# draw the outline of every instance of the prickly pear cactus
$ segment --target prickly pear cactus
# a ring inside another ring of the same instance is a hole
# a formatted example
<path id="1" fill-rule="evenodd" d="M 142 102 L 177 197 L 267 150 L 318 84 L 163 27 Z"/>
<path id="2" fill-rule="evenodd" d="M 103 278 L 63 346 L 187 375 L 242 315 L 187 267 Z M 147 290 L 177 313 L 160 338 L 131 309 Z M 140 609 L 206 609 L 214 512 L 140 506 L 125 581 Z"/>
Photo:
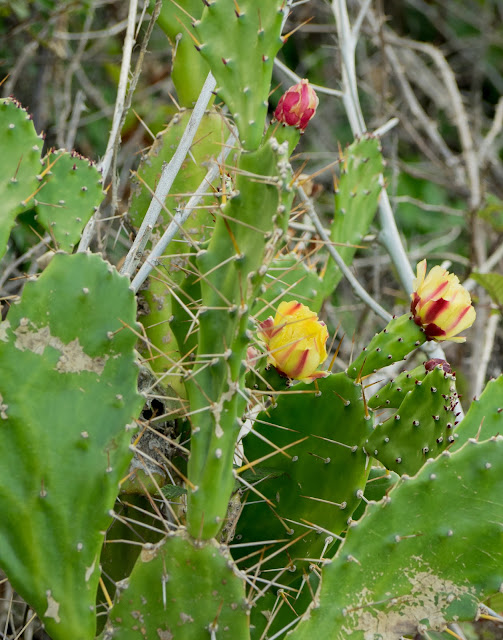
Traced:
<path id="1" fill-rule="evenodd" d="M 277 250 L 277 243 L 282 238 L 283 219 L 287 218 L 293 195 L 290 187 L 291 173 L 285 169 L 286 145 L 280 145 L 272 137 L 257 151 L 240 155 L 235 191 L 218 217 L 208 247 L 196 253 L 196 265 L 199 272 L 202 303 L 198 316 L 199 336 L 196 363 L 193 367 L 190 382 L 185 381 L 192 414 L 191 456 L 189 461 L 188 528 L 191 535 L 205 539 L 217 534 L 222 525 L 233 486 L 232 463 L 235 444 L 248 397 L 240 391 L 244 383 L 246 351 L 251 337 L 249 320 L 250 308 L 255 302 L 268 267 Z M 276 224 L 280 229 L 279 234 L 273 231 Z M 218 494 L 212 489 L 219 486 Z"/>
<path id="2" fill-rule="evenodd" d="M 217 82 L 217 93 L 227 105 L 239 131 L 241 143 L 244 149 L 251 150 L 257 149 L 263 137 L 274 58 L 283 44 L 281 30 L 285 9 L 285 0 L 242 0 L 238 3 L 233 0 L 208 0 L 201 18 L 194 23 L 198 49 L 208 64 Z"/>
<path id="3" fill-rule="evenodd" d="M 289 297 L 300 300 L 313 311 L 318 312 L 323 301 L 324 284 L 314 269 L 309 267 L 293 253 L 286 256 L 279 256 L 274 259 L 269 268 L 263 287 L 262 294 L 253 309 L 255 320 L 264 321 L 270 314 L 271 307 L 275 308 L 284 297 Z"/>
<path id="4" fill-rule="evenodd" d="M 67 252 L 71 252 L 74 246 L 79 242 L 83 228 L 103 199 L 102 180 L 101 175 L 95 165 L 85 158 L 75 153 L 69 153 L 62 150 L 48 154 L 42 161 L 42 172 L 44 176 L 40 191 L 32 198 L 37 210 L 37 219 L 47 230 L 56 243 L 56 247 Z"/>
<path id="5" fill-rule="evenodd" d="M 184 287 L 191 268 L 189 264 L 190 248 L 183 242 L 172 242 L 166 252 L 166 257 L 153 275 L 147 287 L 142 290 L 139 319 L 145 328 L 145 333 L 156 354 L 150 363 L 155 372 L 163 373 L 172 369 L 180 356 L 176 342 L 170 328 L 170 319 L 172 315 L 172 306 L 177 301 L 171 295 L 176 289 L 175 296 L 188 300 L 177 288 Z M 180 172 L 174 182 L 165 206 L 172 212 L 189 198 L 198 187 L 206 175 L 208 162 L 219 155 L 227 133 L 225 119 L 219 113 L 210 112 L 205 114 L 196 134 L 196 140 Z M 176 115 L 165 130 L 159 134 L 149 151 L 143 158 L 134 180 L 129 212 L 130 219 L 134 226 L 140 227 L 165 163 L 169 161 L 183 134 L 192 112 L 188 109 Z M 214 220 L 211 209 L 218 206 L 218 199 L 211 196 L 205 196 L 184 227 L 184 238 L 190 237 L 193 242 L 202 242 L 208 239 Z M 170 215 L 163 211 L 153 232 L 154 239 L 158 239 L 172 220 Z M 165 382 L 175 386 L 181 394 L 180 372 L 169 376 Z M 214 184 L 215 194 L 221 184 Z M 208 192 L 213 188 L 209 183 Z"/>
<path id="6" fill-rule="evenodd" d="M 470 438 L 475 438 L 483 440 L 503 433 L 503 374 L 496 379 L 489 381 L 479 398 L 474 398 L 466 415 L 459 425 L 455 433 L 456 441 L 452 448 L 453 451 L 459 448 Z"/>
<path id="7" fill-rule="evenodd" d="M 331 230 L 331 240 L 337 244 L 337 250 L 346 264 L 350 264 L 357 249 L 368 230 L 376 211 L 381 188 L 380 179 L 383 169 L 383 161 L 380 149 L 380 143 L 378 139 L 368 134 L 350 144 L 340 157 L 341 163 L 340 178 L 336 186 L 335 203 L 335 215 Z M 328 264 L 324 279 L 326 290 L 329 294 L 334 289 L 342 278 L 342 274 L 336 265 L 332 261 Z"/>
<path id="8" fill-rule="evenodd" d="M 471 441 L 453 455 L 448 452 L 427 464 L 414 479 L 404 476 L 380 503 L 370 503 L 363 518 L 351 528 L 332 563 L 324 567 L 322 585 L 316 602 L 294 632 L 287 636 L 293 640 L 307 640 L 317 636 L 336 640 L 380 638 L 395 640 L 431 629 L 441 631 L 452 621 L 473 619 L 477 612 L 478 601 L 500 590 L 503 583 L 503 550 L 501 524 L 503 517 L 503 507 L 500 500 L 494 500 L 503 492 L 503 438 L 499 436 L 483 443 Z"/>
<path id="9" fill-rule="evenodd" d="M 456 423 L 456 406 L 458 398 L 455 387 L 454 376 L 443 371 L 441 367 L 437 367 L 421 379 L 416 379 L 413 388 L 406 393 L 396 412 L 385 421 L 379 423 L 365 444 L 365 449 L 369 455 L 375 457 L 388 469 L 400 474 L 414 475 L 429 458 L 438 456 L 446 447 L 454 443 L 454 431 Z"/>
<path id="10" fill-rule="evenodd" d="M 41 161 L 40 156 L 44 140 L 37 135 L 30 116 L 12 99 L 0 100 L 0 135 L 6 168 L 0 181 L 0 258 L 5 251 L 8 237 L 16 216 L 24 210 L 35 208 L 37 212 L 36 218 L 50 234 L 57 248 L 70 252 L 79 240 L 84 226 L 103 199 L 101 174 L 91 162 L 77 154 L 64 151 L 50 153 Z"/>
<path id="11" fill-rule="evenodd" d="M 130 577 L 118 585 L 117 597 L 101 640 L 116 638 L 123 640 L 135 640 L 139 638 L 175 638 L 179 640 L 192 640 L 196 638 L 213 638 L 246 640 L 249 636 L 249 604 L 246 598 L 244 577 L 232 564 L 225 550 L 213 540 L 203 545 L 197 545 L 182 531 L 175 535 L 169 535 L 157 544 L 144 545 Z M 159 588 L 152 589 L 153 584 Z"/>
<path id="12" fill-rule="evenodd" d="M 272 546 L 265 559 L 259 564 L 261 569 L 289 566 L 290 575 L 282 578 L 288 582 L 303 572 L 311 558 L 319 558 L 322 551 L 327 549 L 345 527 L 348 519 L 361 500 L 369 468 L 368 461 L 362 446 L 371 431 L 371 419 L 365 412 L 361 386 L 347 377 L 344 372 L 317 381 L 317 385 L 301 383 L 278 398 L 277 406 L 259 415 L 252 432 L 246 438 L 244 449 L 246 458 L 254 468 L 253 462 L 273 453 L 275 448 L 278 453 L 255 466 L 262 480 L 257 488 L 270 502 L 257 501 L 253 491 L 248 494 L 249 505 L 245 504 L 237 529 L 237 538 L 240 543 L 278 539 L 282 542 Z M 328 546 L 326 540 L 332 534 L 332 539 Z"/>
<path id="13" fill-rule="evenodd" d="M 74 255 L 57 254 L 37 281 L 27 283 L 20 303 L 11 307 L 7 320 L 0 325 L 0 359 L 2 366 L 0 389 L 2 455 L 0 459 L 0 512 L 0 563 L 17 591 L 34 607 L 54 640 L 68 639 L 91 640 L 94 636 L 96 622 L 94 607 L 99 576 L 99 555 L 120 481 L 130 460 L 131 427 L 143 404 L 136 391 L 137 369 L 134 362 L 135 335 L 126 327 L 135 325 L 135 302 L 127 281 L 97 255 L 78 254 Z"/>
<path id="14" fill-rule="evenodd" d="M 380 369 L 400 360 L 406 360 L 409 353 L 426 341 L 425 335 L 421 328 L 416 325 L 409 314 L 405 314 L 397 318 L 393 318 L 381 332 L 375 335 L 369 344 L 348 368 L 347 374 L 352 378 L 359 379 Z"/>
<path id="15" fill-rule="evenodd" d="M 18 103 L 11 99 L 2 99 L 0 103 L 0 136 L 2 151 L 2 161 L 4 165 L 0 179 L 0 259 L 5 253 L 8 237 L 18 211 L 23 207 L 21 203 L 27 200 L 37 188 L 33 186 L 33 178 L 41 172 L 40 156 L 43 144 L 43 140 L 36 132 L 30 116 Z"/>
<path id="16" fill-rule="evenodd" d="M 177 98 L 180 106 L 190 108 L 196 102 L 209 70 L 208 65 L 194 46 L 192 38 L 192 23 L 200 19 L 204 6 L 202 0 L 180 0 L 176 2 L 163 2 L 157 23 L 167 35 L 173 48 L 173 52 L 171 76 L 177 92 Z"/>

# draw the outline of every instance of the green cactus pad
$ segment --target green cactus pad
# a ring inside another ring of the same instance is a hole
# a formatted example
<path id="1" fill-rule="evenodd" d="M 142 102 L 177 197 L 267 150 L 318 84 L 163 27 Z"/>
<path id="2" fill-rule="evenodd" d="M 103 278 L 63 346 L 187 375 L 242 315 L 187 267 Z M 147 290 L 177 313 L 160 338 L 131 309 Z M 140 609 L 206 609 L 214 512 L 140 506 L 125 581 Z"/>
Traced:
<path id="1" fill-rule="evenodd" d="M 253 429 L 281 449 L 308 435 L 308 439 L 286 449 L 287 457 L 279 453 L 256 467 L 263 474 L 269 469 L 275 470 L 275 477 L 261 481 L 257 488 L 275 506 L 270 507 L 250 492 L 248 498 L 251 504 L 245 506 L 237 527 L 240 543 L 277 539 L 291 540 L 303 533 L 309 532 L 305 520 L 320 528 L 318 532 L 313 531 L 260 568 L 285 567 L 291 558 L 298 571 L 291 571 L 289 579 L 308 567 L 305 561 L 294 562 L 296 558 L 319 558 L 329 532 L 339 535 L 361 499 L 368 472 L 368 461 L 361 446 L 370 433 L 371 421 L 366 419 L 361 387 L 342 372 L 317 381 L 316 385 L 303 383 L 293 386 L 292 393 L 279 396 L 276 407 L 260 415 Z M 273 452 L 272 446 L 252 433 L 247 436 L 244 444 L 246 459 L 252 461 Z M 267 550 L 266 556 L 288 543 L 282 542 Z M 239 550 L 244 555 L 251 550 L 245 547 Z M 277 478 L 278 471 L 284 474 Z"/>
<path id="2" fill-rule="evenodd" d="M 224 549 L 213 540 L 203 545 L 195 545 L 187 535 L 180 533 L 169 537 L 155 545 L 144 545 L 130 577 L 119 585 L 117 600 L 111 610 L 109 620 L 100 639 L 140 640 L 146 638 L 170 638 L 178 640 L 193 640 L 201 638 L 224 640 L 247 640 L 249 636 L 249 605 L 245 598 L 245 579 L 236 569 Z"/>
<path id="3" fill-rule="evenodd" d="M 290 187 L 291 173 L 286 165 L 287 144 L 281 145 L 272 137 L 257 151 L 240 155 L 234 193 L 217 216 L 212 236 L 207 248 L 196 254 L 196 265 L 199 272 L 202 303 L 198 316 L 199 330 L 198 348 L 190 382 L 186 386 L 190 403 L 192 432 L 189 479 L 193 487 L 188 493 L 187 523 L 190 534 L 204 539 L 216 535 L 222 526 L 234 482 L 232 464 L 236 440 L 246 406 L 246 396 L 241 390 L 244 386 L 246 352 L 251 338 L 249 318 L 250 310 L 256 301 L 267 269 L 277 252 L 282 233 L 282 224 L 290 209 L 293 193 Z M 214 492 L 214 486 L 219 486 L 220 492 Z"/>
<path id="4" fill-rule="evenodd" d="M 35 176 L 41 173 L 41 166 L 40 157 L 44 141 L 36 132 L 30 116 L 19 104 L 10 98 L 0 100 L 0 146 L 2 150 L 2 157 L 1 161 L 4 168 L 0 173 L 0 258 L 4 255 L 8 238 L 16 216 L 23 207 L 21 203 L 28 199 L 40 185 L 34 183 Z"/>
<path id="5" fill-rule="evenodd" d="M 198 47 L 203 57 L 208 63 L 217 83 L 217 94 L 223 99 L 236 123 L 243 147 L 248 150 L 257 149 L 263 137 L 274 58 L 283 44 L 281 32 L 285 4 L 284 0 L 212 0 L 207 2 L 200 21 L 194 23 L 195 33 L 199 43 Z"/>
<path id="6" fill-rule="evenodd" d="M 428 373 L 423 365 L 421 365 L 410 371 L 405 371 L 399 374 L 396 378 L 392 380 L 368 400 L 368 406 L 373 409 L 378 408 L 398 408 L 404 399 L 407 393 L 415 388 L 417 381 L 422 381 Z"/>
<path id="7" fill-rule="evenodd" d="M 294 640 L 310 640 L 315 637 L 337 640 L 395 640 L 431 629 L 440 631 L 451 621 L 474 619 L 478 600 L 501 590 L 503 583 L 503 541 L 502 537 L 503 503 L 495 497 L 503 495 L 503 438 L 499 437 L 478 444 L 473 441 L 454 454 L 446 452 L 437 459 L 426 465 L 415 478 L 402 478 L 381 503 L 370 503 L 363 518 L 349 531 L 332 564 L 324 567 L 317 608 L 312 608 L 288 639 Z"/>
<path id="8" fill-rule="evenodd" d="M 171 78 L 175 86 L 179 105 L 190 109 L 196 101 L 209 71 L 208 65 L 196 49 L 190 35 L 192 21 L 200 19 L 204 6 L 201 0 L 179 0 L 175 2 L 168 0 L 163 2 L 157 23 L 167 35 L 173 48 Z"/>
<path id="9" fill-rule="evenodd" d="M 346 264 L 350 264 L 357 249 L 368 230 L 375 214 L 381 189 L 380 176 L 383 171 L 383 163 L 379 139 L 367 134 L 350 144 L 341 157 L 341 168 L 339 182 L 336 189 L 335 202 L 335 215 L 331 230 L 331 240 L 336 243 L 343 243 L 337 246 L 337 250 Z M 331 260 L 324 277 L 325 284 L 328 293 L 332 291 L 340 281 L 342 274 L 337 266 Z"/>
<path id="10" fill-rule="evenodd" d="M 218 156 L 228 135 L 224 117 L 214 110 L 205 114 L 195 135 L 195 140 L 173 184 L 166 202 L 167 208 L 174 214 L 176 207 L 185 203 L 203 180 L 208 170 L 207 163 Z M 164 165 L 170 161 L 180 141 L 192 114 L 192 110 L 185 110 L 175 115 L 167 127 L 158 134 L 153 144 L 143 158 L 133 180 L 132 193 L 128 215 L 133 225 L 139 228 L 147 211 L 163 169 Z M 196 209 L 184 226 L 185 231 L 196 240 L 203 241 L 208 238 L 213 221 L 209 208 L 217 204 L 214 197 L 205 197 L 200 204 L 209 207 Z M 170 215 L 163 210 L 159 217 L 156 229 L 162 234 L 171 221 Z M 180 253 L 180 243 L 175 242 L 176 248 L 172 253 Z M 171 270 L 176 271 L 176 264 Z M 211 191 L 210 184 L 207 192 Z"/>
<path id="11" fill-rule="evenodd" d="M 293 253 L 286 256 L 280 256 L 274 259 L 268 269 L 263 286 L 264 290 L 253 310 L 256 320 L 260 322 L 266 319 L 271 313 L 271 307 L 277 307 L 281 301 L 284 295 L 298 300 L 307 306 L 313 311 L 318 312 L 323 301 L 323 282 L 318 276 L 315 270 L 310 268 Z"/>
<path id="12" fill-rule="evenodd" d="M 44 157 L 42 170 L 49 170 L 45 173 L 42 189 L 34 196 L 33 203 L 37 209 L 37 219 L 47 230 L 55 241 L 58 248 L 70 252 L 80 239 L 83 228 L 103 199 L 102 181 L 100 173 L 94 164 L 78 154 L 59 151 Z"/>
<path id="13" fill-rule="evenodd" d="M 128 282 L 98 256 L 82 254 L 56 254 L 37 282 L 27 282 L 20 303 L 11 307 L 7 319 L 0 326 L 0 361 L 2 365 L 0 388 L 2 455 L 0 459 L 0 562 L 16 590 L 34 607 L 54 640 L 89 640 L 94 637 L 95 623 L 94 606 L 99 575 L 99 555 L 120 481 L 130 461 L 129 445 L 131 433 L 126 426 L 137 417 L 143 403 L 136 391 L 137 369 L 134 362 L 135 335 L 123 325 L 135 326 L 135 301 Z"/>
<path id="14" fill-rule="evenodd" d="M 400 474 L 414 475 L 429 458 L 434 458 L 450 444 L 454 443 L 455 410 L 457 398 L 453 376 L 438 367 L 426 375 L 423 380 L 415 381 L 414 388 L 408 392 L 395 414 L 377 426 L 365 444 L 365 449 L 369 455 L 375 457 L 388 469 Z"/>
<path id="15" fill-rule="evenodd" d="M 375 335 L 368 346 L 360 354 L 348 368 L 347 373 L 353 379 L 361 378 L 391 364 L 400 360 L 407 360 L 406 356 L 416 348 L 425 342 L 426 338 L 421 328 L 416 325 L 408 313 L 396 318 L 393 318 L 381 332 Z"/>
<path id="16" fill-rule="evenodd" d="M 455 433 L 457 440 L 452 449 L 453 451 L 459 448 L 470 438 L 476 438 L 480 440 L 484 440 L 496 435 L 503 434 L 503 374 L 496 379 L 489 381 L 479 398 L 473 400 L 465 417 L 459 425 Z"/>

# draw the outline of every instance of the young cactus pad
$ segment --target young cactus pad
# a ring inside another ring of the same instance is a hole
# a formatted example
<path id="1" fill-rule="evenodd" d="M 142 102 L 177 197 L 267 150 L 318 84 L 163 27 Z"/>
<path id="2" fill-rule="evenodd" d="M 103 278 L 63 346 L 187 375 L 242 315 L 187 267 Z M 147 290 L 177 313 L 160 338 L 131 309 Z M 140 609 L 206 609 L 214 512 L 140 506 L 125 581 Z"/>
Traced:
<path id="1" fill-rule="evenodd" d="M 75 255 L 56 254 L 37 281 L 27 283 L 20 303 L 11 307 L 7 319 L 0 326 L 0 360 L 3 366 L 0 381 L 0 429 L 2 444 L 0 463 L 0 563 L 14 587 L 37 612 L 53 640 L 90 640 L 94 637 L 96 621 L 94 607 L 99 576 L 99 555 L 120 481 L 130 461 L 129 445 L 131 434 L 127 427 L 138 415 L 143 403 L 136 391 L 137 368 L 134 363 L 135 335 L 124 326 L 135 326 L 135 301 L 128 282 L 98 256 L 79 253 Z"/>
<path id="2" fill-rule="evenodd" d="M 220 640 L 247 640 L 249 636 L 249 605 L 245 598 L 245 581 L 224 550 L 213 540 L 203 545 L 195 545 L 183 532 L 176 535 L 171 535 L 156 545 L 144 545 L 130 577 L 118 585 L 118 597 L 111 611 L 108 622 L 100 640 L 137 640 L 141 638 L 188 640 L 216 638 Z"/>
<path id="3" fill-rule="evenodd" d="M 198 43 L 197 47 L 208 64 L 217 82 L 217 93 L 223 99 L 236 123 L 243 147 L 248 150 L 256 150 L 262 140 L 267 110 L 274 58 L 283 44 L 281 30 L 286 4 L 284 0 L 240 0 L 239 3 L 232 0 L 208 0 L 201 19 L 193 23 Z"/>
<path id="4" fill-rule="evenodd" d="M 351 378 L 358 379 L 400 360 L 406 360 L 407 355 L 417 347 L 424 343 L 426 339 L 423 331 L 414 322 L 408 313 L 396 318 L 393 318 L 383 330 L 374 336 L 370 343 L 351 364 L 348 368 L 347 373 Z"/>
<path id="5" fill-rule="evenodd" d="M 466 415 L 459 425 L 455 433 L 457 439 L 452 448 L 453 451 L 459 448 L 466 442 L 468 438 L 476 438 L 480 440 L 484 440 L 492 436 L 503 434 L 503 375 L 500 375 L 497 379 L 489 381 L 479 398 L 474 399 Z"/>
<path id="6" fill-rule="evenodd" d="M 435 457 L 455 440 L 453 435 L 456 419 L 455 415 L 457 398 L 453 375 L 445 372 L 437 367 L 426 375 L 422 381 L 418 379 L 411 390 L 407 392 L 397 411 L 384 422 L 379 423 L 365 444 L 365 449 L 369 455 L 379 460 L 387 469 L 392 470 L 401 475 L 405 473 L 411 475 L 415 474 L 428 458 Z"/>
<path id="7" fill-rule="evenodd" d="M 78 154 L 59 151 L 50 154 L 44 158 L 41 169 L 44 174 L 43 185 L 32 201 L 37 210 L 37 220 L 44 226 L 55 241 L 58 248 L 65 251 L 71 252 L 75 244 L 79 242 L 83 228 L 103 199 L 102 180 L 101 174 L 93 163 Z M 34 182 L 34 190 L 40 185 Z"/>
<path id="8" fill-rule="evenodd" d="M 325 568 L 317 607 L 310 610 L 306 618 L 288 638 L 292 640 L 311 640 L 316 637 L 338 640 L 358 640 L 377 639 L 396 640 L 432 629 L 443 630 L 450 621 L 471 620 L 476 616 L 478 600 L 501 590 L 503 583 L 503 551 L 501 525 L 503 518 L 503 503 L 495 497 L 503 495 L 503 437 L 497 437 L 479 444 L 472 440 L 456 454 L 445 452 L 437 460 L 429 462 L 415 478 L 403 477 L 380 503 L 371 503 L 362 519 L 350 529 L 333 562 Z"/>
<path id="9" fill-rule="evenodd" d="M 335 215 L 331 230 L 331 240 L 336 243 L 342 243 L 346 246 L 337 246 L 337 250 L 346 264 L 350 264 L 357 249 L 368 230 L 376 211 L 381 188 L 380 179 L 383 169 L 383 161 L 380 149 L 380 140 L 367 134 L 347 147 L 341 158 L 340 178 L 336 188 L 335 201 Z M 337 285 L 342 277 L 342 273 L 332 261 L 328 264 L 324 279 L 327 292 L 331 292 Z"/>
<path id="10" fill-rule="evenodd" d="M 0 174 L 0 258 L 4 255 L 7 245 L 7 241 L 17 213 L 23 209 L 22 202 L 28 199 L 37 187 L 33 185 L 35 176 L 41 172 L 41 166 L 40 157 L 43 145 L 43 139 L 37 135 L 31 117 L 18 103 L 9 98 L 0 100 L 0 147 L 2 151 L 1 161 L 3 168 Z"/>

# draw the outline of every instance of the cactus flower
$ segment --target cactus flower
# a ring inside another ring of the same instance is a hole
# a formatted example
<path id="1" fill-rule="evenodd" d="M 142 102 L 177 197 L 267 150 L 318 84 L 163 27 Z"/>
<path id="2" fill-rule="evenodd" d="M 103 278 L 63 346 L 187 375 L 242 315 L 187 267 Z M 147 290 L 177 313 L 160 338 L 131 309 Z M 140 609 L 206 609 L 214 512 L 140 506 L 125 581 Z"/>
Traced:
<path id="1" fill-rule="evenodd" d="M 423 328 L 428 339 L 439 341 L 450 340 L 456 342 L 463 342 L 467 339 L 456 335 L 473 325 L 476 316 L 469 293 L 460 283 L 458 277 L 439 266 L 433 267 L 426 277 L 426 259 L 417 264 L 417 276 L 414 282 L 414 291 L 411 295 L 411 310 L 415 323 Z"/>
<path id="2" fill-rule="evenodd" d="M 274 319 L 270 317 L 260 324 L 259 336 L 265 343 L 269 353 L 268 362 L 276 367 L 279 372 L 291 378 L 308 382 L 320 377 L 325 377 L 329 372 L 317 371 L 318 367 L 323 363 L 327 356 L 325 344 L 328 337 L 328 332 L 325 324 L 319 320 L 317 314 L 304 305 L 296 301 L 281 302 L 278 308 Z"/>
<path id="3" fill-rule="evenodd" d="M 310 86 L 307 79 L 302 79 L 301 82 L 291 87 L 284 93 L 280 99 L 274 114 L 275 119 L 282 123 L 290 126 L 294 126 L 303 132 L 310 120 L 315 114 L 319 101 L 314 89 Z"/>

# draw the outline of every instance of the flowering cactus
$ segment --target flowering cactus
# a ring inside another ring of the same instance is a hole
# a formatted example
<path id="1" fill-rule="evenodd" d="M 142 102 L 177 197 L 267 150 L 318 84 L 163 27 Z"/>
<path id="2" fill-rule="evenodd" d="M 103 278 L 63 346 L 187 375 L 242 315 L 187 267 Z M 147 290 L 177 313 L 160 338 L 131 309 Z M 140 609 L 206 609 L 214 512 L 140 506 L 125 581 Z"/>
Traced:
<path id="1" fill-rule="evenodd" d="M 289 302 L 283 302 L 279 305 L 275 318 L 270 317 L 260 324 L 259 336 L 265 343 L 269 353 L 268 362 L 276 367 L 279 372 L 291 378 L 308 382 L 327 375 L 327 372 L 317 370 L 327 356 L 325 344 L 328 337 L 328 332 L 325 324 L 319 320 L 317 314 L 304 305 L 294 300 Z"/>
<path id="2" fill-rule="evenodd" d="M 308 123 L 315 114 L 319 101 L 317 96 L 307 79 L 302 79 L 301 82 L 289 88 L 280 99 L 274 114 L 275 119 L 282 123 L 290 126 L 294 126 L 303 132 Z"/>
<path id="3" fill-rule="evenodd" d="M 466 338 L 456 335 L 472 325 L 476 316 L 469 293 L 460 283 L 458 277 L 439 266 L 434 266 L 426 277 L 426 259 L 417 264 L 417 276 L 414 282 L 414 291 L 411 295 L 411 310 L 416 324 L 424 329 L 427 339 L 439 341 L 450 340 L 456 342 L 465 342 Z"/>

